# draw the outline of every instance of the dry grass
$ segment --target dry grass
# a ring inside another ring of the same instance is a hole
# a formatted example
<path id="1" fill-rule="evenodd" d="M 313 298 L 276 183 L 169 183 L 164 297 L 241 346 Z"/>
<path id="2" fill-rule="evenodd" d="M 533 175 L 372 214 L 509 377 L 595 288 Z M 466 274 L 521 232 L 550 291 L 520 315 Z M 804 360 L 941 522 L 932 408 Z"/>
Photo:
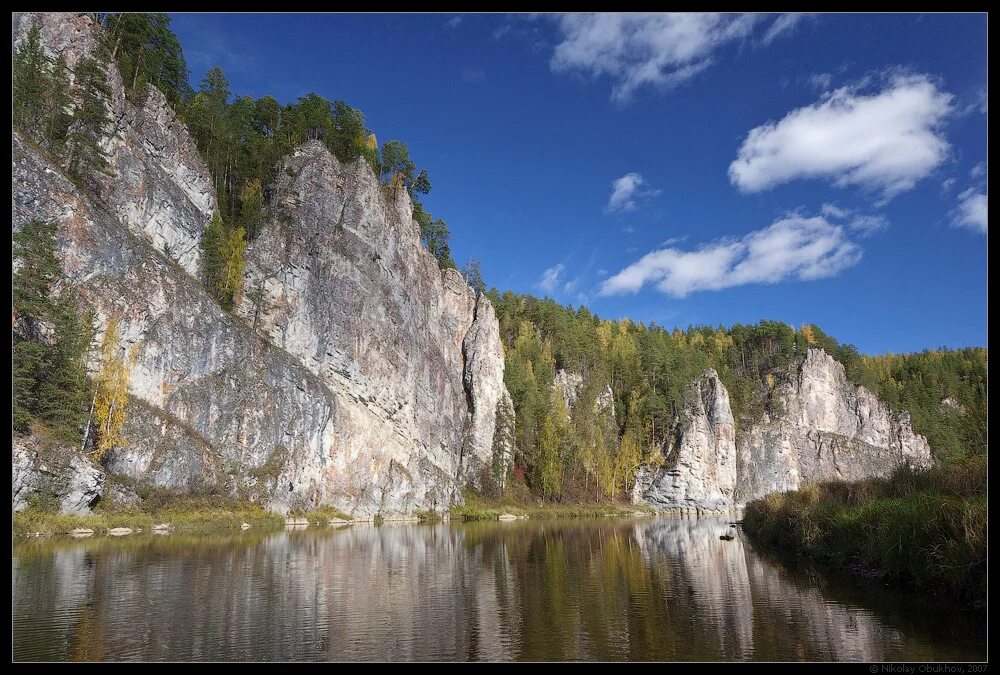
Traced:
<path id="1" fill-rule="evenodd" d="M 985 457 L 976 457 L 923 471 L 900 469 L 889 478 L 817 484 L 793 492 L 769 495 L 748 505 L 742 522 L 747 533 L 767 545 L 800 553 L 889 584 L 952 596 L 975 608 L 986 604 L 987 507 L 986 502 L 987 478 Z"/>

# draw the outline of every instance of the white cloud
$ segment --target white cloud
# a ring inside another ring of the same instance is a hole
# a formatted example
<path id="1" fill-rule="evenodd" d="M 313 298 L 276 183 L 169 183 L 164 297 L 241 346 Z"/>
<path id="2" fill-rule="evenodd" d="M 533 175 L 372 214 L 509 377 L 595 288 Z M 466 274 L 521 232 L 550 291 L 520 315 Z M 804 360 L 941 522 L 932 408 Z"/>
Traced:
<path id="1" fill-rule="evenodd" d="M 762 39 L 762 44 L 767 45 L 783 34 L 792 31 L 797 24 L 804 19 L 810 16 L 809 14 L 797 13 L 788 13 L 781 15 L 773 22 L 764 35 Z"/>
<path id="2" fill-rule="evenodd" d="M 602 13 L 598 14 L 567 14 L 555 18 L 562 38 L 551 56 L 550 67 L 555 72 L 582 72 L 595 77 L 608 76 L 612 83 L 612 100 L 627 104 L 643 86 L 665 91 L 684 82 L 711 65 L 713 52 L 725 44 L 748 37 L 757 23 L 768 20 L 767 15 L 752 14 L 679 13 L 629 14 Z M 765 44 L 788 31 L 798 20 L 779 16 L 771 25 L 764 38 Z"/>
<path id="3" fill-rule="evenodd" d="M 969 175 L 973 178 L 977 178 L 986 174 L 987 168 L 985 162 L 980 162 L 970 170 Z"/>
<path id="4" fill-rule="evenodd" d="M 830 73 L 816 73 L 809 76 L 807 79 L 808 84 L 812 87 L 821 91 L 825 91 L 829 89 L 833 81 L 833 75 Z"/>
<path id="5" fill-rule="evenodd" d="M 722 239 L 709 243 L 694 251 L 686 251 L 675 248 L 660 248 L 649 253 L 603 282 L 599 293 L 604 296 L 638 292 L 645 284 L 652 284 L 661 292 L 677 297 L 684 297 L 694 291 L 716 290 L 753 283 L 775 283 L 788 279 L 810 280 L 832 276 L 857 263 L 862 255 L 861 249 L 846 237 L 843 227 L 832 224 L 821 216 L 807 217 L 791 214 L 776 221 L 769 226 L 738 239 Z"/>
<path id="6" fill-rule="evenodd" d="M 889 226 L 889 222 L 885 216 L 881 215 L 859 214 L 849 209 L 841 207 L 833 203 L 824 203 L 820 210 L 823 216 L 829 219 L 844 222 L 848 228 L 859 233 L 863 236 L 868 236 Z"/>
<path id="7" fill-rule="evenodd" d="M 601 276 L 605 276 L 609 273 L 608 272 L 605 268 L 601 268 L 596 271 L 597 275 Z"/>
<path id="8" fill-rule="evenodd" d="M 956 182 L 956 178 L 948 178 L 942 182 L 942 192 L 947 192 L 953 187 Z"/>
<path id="9" fill-rule="evenodd" d="M 655 197 L 662 193 L 660 189 L 641 189 L 647 183 L 640 173 L 631 172 L 611 182 L 612 191 L 605 209 L 607 213 L 619 213 L 637 210 L 639 201 Z"/>
<path id="10" fill-rule="evenodd" d="M 944 161 L 950 148 L 940 129 L 944 120 L 953 110 L 951 95 L 941 91 L 925 75 L 895 75 L 881 92 L 869 95 L 861 93 L 858 86 L 844 87 L 823 95 L 819 102 L 790 112 L 779 122 L 769 122 L 750 131 L 729 168 L 730 181 L 743 192 L 757 192 L 800 178 L 828 178 L 838 187 L 856 185 L 882 192 L 884 200 L 912 188 Z"/>
<path id="11" fill-rule="evenodd" d="M 846 217 L 850 214 L 849 210 L 838 207 L 836 204 L 830 203 L 824 203 L 821 208 L 821 213 L 825 216 L 837 219 L 842 219 Z"/>
<path id="12" fill-rule="evenodd" d="M 566 267 L 560 263 L 549 268 L 544 271 L 541 278 L 537 284 L 538 288 L 547 293 L 553 293 L 559 286 Z"/>
<path id="13" fill-rule="evenodd" d="M 959 202 L 957 207 L 952 213 L 952 222 L 954 226 L 966 228 L 986 235 L 988 226 L 987 217 L 987 195 L 973 187 L 961 193 L 958 198 Z"/>
<path id="14" fill-rule="evenodd" d="M 454 29 L 459 27 L 463 21 L 463 16 L 458 15 L 451 18 L 444 23 L 445 27 L 449 28 Z"/>
<path id="15" fill-rule="evenodd" d="M 848 222 L 848 228 L 866 235 L 885 229 L 889 226 L 889 222 L 885 216 L 879 215 L 857 215 Z"/>

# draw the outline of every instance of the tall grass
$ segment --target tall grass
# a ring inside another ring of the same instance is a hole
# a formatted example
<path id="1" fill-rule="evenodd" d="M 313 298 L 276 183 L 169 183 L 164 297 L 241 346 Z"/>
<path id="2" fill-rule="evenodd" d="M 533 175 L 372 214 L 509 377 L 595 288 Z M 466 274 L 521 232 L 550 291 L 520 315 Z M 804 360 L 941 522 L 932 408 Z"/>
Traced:
<path id="1" fill-rule="evenodd" d="M 888 584 L 954 597 L 972 608 L 986 605 L 987 510 L 987 473 L 985 457 L 975 457 L 926 470 L 900 469 L 887 478 L 876 478 L 855 482 L 834 482 L 811 485 L 794 492 L 773 494 L 747 504 L 742 526 L 749 535 L 763 544 L 799 553 Z"/>

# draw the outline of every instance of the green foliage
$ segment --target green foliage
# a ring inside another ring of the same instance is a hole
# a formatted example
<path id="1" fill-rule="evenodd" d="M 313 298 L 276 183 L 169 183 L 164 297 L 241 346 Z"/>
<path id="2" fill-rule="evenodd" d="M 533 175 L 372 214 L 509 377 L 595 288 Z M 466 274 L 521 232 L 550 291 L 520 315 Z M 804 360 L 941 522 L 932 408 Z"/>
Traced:
<path id="1" fill-rule="evenodd" d="M 729 328 L 700 326 L 669 330 L 653 324 L 601 320 L 582 307 L 578 311 L 550 300 L 493 291 L 489 292 L 499 319 L 506 357 L 505 380 L 517 414 L 515 470 L 523 472 L 532 490 L 541 497 L 557 494 L 550 486 L 561 485 L 562 498 L 597 500 L 626 495 L 639 463 L 660 463 L 669 455 L 689 402 L 685 400 L 692 381 L 708 368 L 714 368 L 728 391 L 737 427 L 749 426 L 767 413 L 773 416 L 783 413 L 776 392 L 803 359 L 809 347 L 823 348 L 842 363 L 851 381 L 866 386 L 898 412 L 909 411 L 916 431 L 927 436 L 937 459 L 948 460 L 986 451 L 986 349 L 938 350 L 903 356 L 861 357 L 853 346 L 840 344 L 813 325 L 797 329 L 782 322 L 764 321 L 754 325 L 735 325 Z M 583 376 L 577 406 L 600 411 L 596 396 L 607 386 L 611 387 L 615 422 L 591 414 L 573 417 L 568 428 L 567 452 L 560 454 L 560 477 L 554 477 L 552 429 L 544 427 L 551 412 L 549 394 L 557 368 Z M 959 401 L 959 408 L 941 406 L 947 396 Z"/>
<path id="2" fill-rule="evenodd" d="M 440 268 L 444 269 L 449 268 L 457 269 L 457 266 L 451 254 L 449 244 L 450 232 L 444 220 L 432 218 L 431 214 L 425 211 L 419 202 L 414 202 L 413 217 L 420 226 L 422 242 L 437 260 Z"/>
<path id="3" fill-rule="evenodd" d="M 470 286 L 477 294 L 485 292 L 486 289 L 484 280 L 483 280 L 479 263 L 475 258 L 470 258 L 466 264 L 461 270 L 462 276 Z"/>
<path id="4" fill-rule="evenodd" d="M 54 224 L 34 220 L 23 224 L 13 237 L 13 256 L 18 266 L 13 278 L 12 298 L 14 321 L 12 360 L 13 402 L 12 408 L 14 429 L 20 432 L 28 431 L 32 422 L 37 421 L 48 425 L 59 439 L 75 441 L 79 439 L 81 425 L 86 413 L 88 387 L 84 359 L 91 337 L 90 318 L 82 319 L 76 313 L 72 298 L 68 293 L 56 295 L 52 291 L 62 269 L 55 255 L 56 229 Z"/>
<path id="5" fill-rule="evenodd" d="M 242 291 L 243 275 L 245 264 L 244 256 L 247 246 L 244 229 L 241 225 L 231 229 L 225 225 L 219 213 L 215 213 L 203 233 L 201 241 L 205 282 L 210 294 L 218 301 L 223 308 L 229 310 L 238 302 Z"/>
<path id="6" fill-rule="evenodd" d="M 97 59 L 85 57 L 78 62 L 75 72 L 75 79 L 73 89 L 74 110 L 66 141 L 68 170 L 71 174 L 80 179 L 86 179 L 91 172 L 106 172 L 109 168 L 106 154 L 101 146 L 102 141 L 110 131 L 111 121 L 107 108 L 107 103 L 111 96 L 111 92 L 103 65 Z"/>
<path id="7" fill-rule="evenodd" d="M 13 96 L 12 115 L 14 127 L 31 132 L 40 129 L 46 116 L 46 94 L 49 87 L 47 82 L 48 60 L 40 44 L 38 27 L 34 25 L 12 55 L 12 92 Z"/>
<path id="8" fill-rule="evenodd" d="M 156 86 L 173 106 L 177 106 L 189 95 L 188 71 L 179 40 L 169 28 L 171 20 L 168 14 L 127 12 L 104 14 L 102 22 L 106 30 L 103 35 L 107 48 L 117 65 L 126 89 L 126 95 L 137 104 L 145 99 L 150 85 Z"/>
<path id="9" fill-rule="evenodd" d="M 34 25 L 12 55 L 12 125 L 58 158 L 63 155 L 72 119 L 70 108 L 72 101 L 69 73 L 64 55 L 52 62 L 46 55 L 40 44 L 38 27 Z"/>
<path id="10" fill-rule="evenodd" d="M 795 492 L 768 495 L 747 505 L 742 527 L 755 538 L 771 546 L 802 553 L 868 577 L 922 591 L 937 592 L 959 598 L 970 606 L 984 606 L 986 598 L 987 510 L 986 506 L 987 476 L 985 457 L 979 456 L 917 472 L 904 466 L 891 476 L 850 483 L 838 482 L 808 486 Z"/>

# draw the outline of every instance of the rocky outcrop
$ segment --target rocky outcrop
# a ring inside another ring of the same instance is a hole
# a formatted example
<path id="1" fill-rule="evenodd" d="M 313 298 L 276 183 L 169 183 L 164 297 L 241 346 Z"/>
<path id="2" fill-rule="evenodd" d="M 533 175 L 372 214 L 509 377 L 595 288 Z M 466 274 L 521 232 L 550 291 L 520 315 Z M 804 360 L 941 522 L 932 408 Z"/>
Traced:
<path id="1" fill-rule="evenodd" d="M 680 425 L 678 442 L 666 453 L 665 462 L 660 468 L 641 467 L 632 496 L 634 501 L 665 509 L 688 508 L 711 510 L 736 506 L 769 493 L 794 490 L 805 484 L 833 480 L 852 480 L 887 475 L 903 464 L 923 468 L 931 464 L 930 448 L 925 438 L 914 433 L 908 413 L 895 414 L 865 388 L 850 383 L 843 366 L 823 350 L 809 349 L 801 364 L 771 394 L 781 414 L 764 414 L 763 419 L 737 434 L 726 391 L 714 371 L 707 371 L 692 387 L 691 398 L 694 402 Z"/>
<path id="2" fill-rule="evenodd" d="M 658 467 L 640 466 L 633 489 L 633 502 L 647 504 L 659 509 L 721 510 L 732 506 L 737 479 L 737 459 L 735 426 L 728 393 L 714 369 L 708 369 L 692 386 L 688 397 L 689 401 L 679 428 L 678 439 L 667 452 L 663 464 Z"/>
<path id="3" fill-rule="evenodd" d="M 105 472 L 101 467 L 63 444 L 30 437 L 14 436 L 12 451 L 12 507 L 14 511 L 20 511 L 28 507 L 32 498 L 43 507 L 57 506 L 61 513 L 76 515 L 86 515 L 100 501 L 105 481 Z"/>
<path id="4" fill-rule="evenodd" d="M 106 105 L 114 126 L 102 145 L 110 165 L 107 173 L 96 172 L 91 176 L 101 200 L 129 230 L 175 261 L 190 274 L 198 275 L 200 254 L 199 241 L 206 224 L 217 207 L 210 175 L 185 127 L 157 89 L 150 86 L 148 96 L 138 106 L 127 99 L 123 82 L 116 68 L 110 66 L 107 70 L 111 96 Z M 14 27 L 15 46 L 33 26 L 38 26 L 41 44 L 51 57 L 65 55 L 70 74 L 80 59 L 95 56 L 99 27 L 87 13 L 27 13 L 17 16 Z"/>
<path id="5" fill-rule="evenodd" d="M 487 296 L 475 294 L 455 270 L 440 270 L 433 256 L 423 248 L 406 191 L 387 193 L 364 160 L 342 165 L 320 142 L 307 143 L 287 159 L 274 190 L 275 219 L 249 250 L 244 295 L 234 316 L 227 315 L 204 291 L 198 279 L 198 241 L 215 205 L 207 174 L 184 127 L 155 89 L 139 108 L 125 100 L 119 76 L 109 67 L 117 132 L 105 148 L 113 159 L 114 176 L 99 178 L 93 194 L 80 189 L 15 133 L 12 138 L 13 228 L 32 218 L 56 221 L 63 276 L 59 289 L 73 288 L 82 307 L 96 311 L 97 345 L 109 316 L 118 315 L 125 345 L 139 346 L 129 385 L 132 400 L 125 432 L 128 444 L 107 454 L 105 468 L 134 481 L 186 492 L 213 486 L 266 503 L 276 511 L 329 504 L 358 518 L 402 516 L 420 508 L 442 510 L 461 499 L 460 488 L 493 461 L 496 409 L 509 398 L 503 383 L 503 353 L 496 316 Z M 50 53 L 67 53 L 72 64 L 94 48 L 93 22 L 84 15 L 25 15 L 14 29 L 22 37 L 31 23 L 39 24 L 43 43 Z"/>
<path id="6" fill-rule="evenodd" d="M 553 380 L 553 385 L 561 395 L 571 415 L 578 399 L 583 391 L 584 379 L 581 374 L 562 369 L 558 369 Z M 609 384 L 605 384 L 596 397 L 594 403 L 594 412 L 609 412 L 614 419 L 614 394 Z"/>
<path id="7" fill-rule="evenodd" d="M 903 464 L 919 467 L 929 466 L 931 462 L 930 448 L 925 438 L 914 433 L 908 413 L 894 414 L 866 388 L 857 386 L 849 381 L 843 366 L 823 350 L 809 349 L 805 358 L 792 377 L 779 386 L 777 394 L 783 413 L 772 419 L 766 415 L 763 421 L 750 427 L 738 440 L 739 481 L 737 497 L 740 501 L 748 501 L 769 493 L 793 490 L 806 483 L 834 480 L 856 480 L 868 477 L 887 475 Z"/>

